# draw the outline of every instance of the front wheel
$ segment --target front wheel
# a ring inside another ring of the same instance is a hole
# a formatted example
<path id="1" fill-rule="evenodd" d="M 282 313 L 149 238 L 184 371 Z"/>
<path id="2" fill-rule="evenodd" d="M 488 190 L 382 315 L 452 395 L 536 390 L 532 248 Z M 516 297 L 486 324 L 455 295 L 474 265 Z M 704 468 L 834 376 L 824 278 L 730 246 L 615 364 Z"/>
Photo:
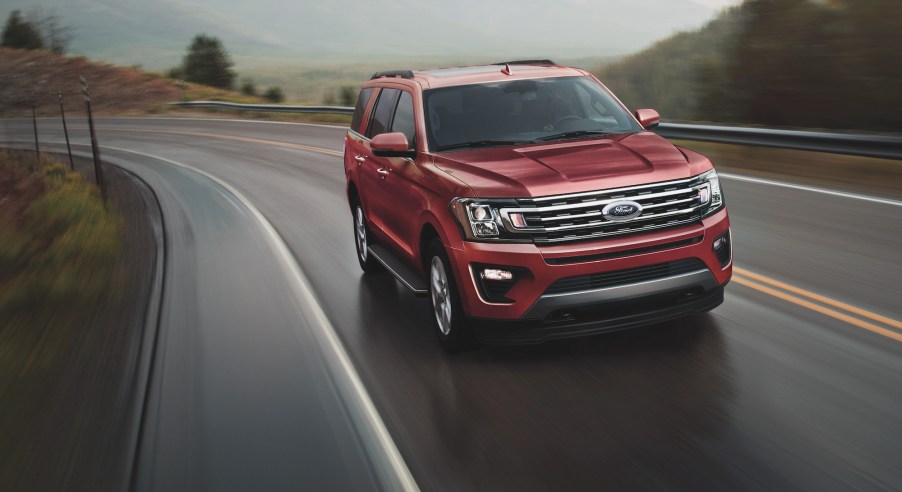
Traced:
<path id="1" fill-rule="evenodd" d="M 379 270 L 381 264 L 369 253 L 368 248 L 370 243 L 369 232 L 364 212 L 360 204 L 355 204 L 353 217 L 354 221 L 354 230 L 357 258 L 362 269 L 366 273 L 371 273 Z"/>
<path id="2" fill-rule="evenodd" d="M 443 348 L 449 352 L 457 352 L 469 347 L 473 344 L 473 336 L 471 328 L 467 324 L 461 306 L 456 285 L 450 263 L 443 247 L 439 241 L 433 241 L 427 250 L 426 263 L 428 267 L 430 297 L 433 314 L 433 324 L 437 336 Z"/>

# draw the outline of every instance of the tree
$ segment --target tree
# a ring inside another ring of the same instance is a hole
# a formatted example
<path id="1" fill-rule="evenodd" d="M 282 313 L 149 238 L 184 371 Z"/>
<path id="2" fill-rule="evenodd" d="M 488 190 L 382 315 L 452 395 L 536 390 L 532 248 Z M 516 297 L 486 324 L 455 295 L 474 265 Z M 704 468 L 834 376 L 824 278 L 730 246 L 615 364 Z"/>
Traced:
<path id="1" fill-rule="evenodd" d="M 183 59 L 182 72 L 186 81 L 227 89 L 231 89 L 234 85 L 236 74 L 232 68 L 233 64 L 229 55 L 218 38 L 204 34 L 195 36 L 188 48 L 188 52 Z"/>
<path id="2" fill-rule="evenodd" d="M 284 101 L 284 95 L 280 87 L 274 86 L 266 90 L 263 96 L 265 99 L 273 103 L 279 103 Z"/>
<path id="3" fill-rule="evenodd" d="M 735 109 L 735 121 L 777 126 L 897 131 L 902 125 L 902 92 L 893 89 L 902 85 L 902 64 L 898 50 L 902 37 L 897 21 L 902 15 L 902 3 L 897 0 L 832 0 L 828 2 L 815 2 L 807 0 L 748 0 L 742 6 L 747 12 L 735 44 L 726 47 L 730 55 L 720 77 L 707 77 L 707 81 L 716 81 L 730 90 L 707 90 L 703 106 Z"/>
<path id="4" fill-rule="evenodd" d="M 27 18 L 30 25 L 39 32 L 43 41 L 44 49 L 56 54 L 65 54 L 73 37 L 71 28 L 62 25 L 57 14 L 52 10 L 47 14 L 42 8 L 38 7 L 29 10 Z"/>
<path id="5" fill-rule="evenodd" d="M 31 50 L 38 50 L 44 48 L 44 43 L 40 31 L 31 23 L 23 19 L 20 10 L 13 10 L 8 18 L 2 34 L 2 43 L 0 43 L 3 47 Z"/>
<path id="6" fill-rule="evenodd" d="M 246 95 L 251 96 L 257 96 L 257 91 L 256 86 L 251 78 L 246 78 L 242 80 L 241 88 L 241 92 Z"/>
<path id="7" fill-rule="evenodd" d="M 341 105 L 346 106 L 355 106 L 358 93 L 358 89 L 352 86 L 341 86 L 339 97 Z"/>

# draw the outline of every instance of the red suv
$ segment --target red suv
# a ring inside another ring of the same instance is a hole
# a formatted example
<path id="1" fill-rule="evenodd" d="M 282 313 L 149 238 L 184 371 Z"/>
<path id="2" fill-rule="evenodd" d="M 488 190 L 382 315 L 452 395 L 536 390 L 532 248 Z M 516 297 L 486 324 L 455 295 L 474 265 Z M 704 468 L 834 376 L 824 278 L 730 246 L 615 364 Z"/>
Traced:
<path id="1" fill-rule="evenodd" d="M 345 142 L 344 161 L 358 260 L 365 273 L 387 268 L 407 289 L 431 299 L 436 334 L 444 347 L 451 351 L 463 348 L 473 339 L 491 343 L 534 342 L 624 328 L 711 310 L 723 301 L 723 289 L 733 273 L 729 220 L 717 174 L 707 157 L 674 145 L 648 130 L 660 121 L 656 111 L 641 108 L 632 113 L 592 75 L 583 70 L 559 66 L 547 60 L 525 60 L 493 65 L 377 73 L 363 85 Z"/>

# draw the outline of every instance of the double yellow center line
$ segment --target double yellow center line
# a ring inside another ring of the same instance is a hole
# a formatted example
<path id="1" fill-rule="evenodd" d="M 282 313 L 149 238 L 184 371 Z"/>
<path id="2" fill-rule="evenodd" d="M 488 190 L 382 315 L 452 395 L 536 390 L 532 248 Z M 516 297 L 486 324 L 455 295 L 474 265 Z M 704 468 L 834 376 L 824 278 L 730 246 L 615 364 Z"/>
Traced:
<path id="1" fill-rule="evenodd" d="M 892 339 L 902 343 L 902 322 L 830 298 L 750 271 L 743 268 L 733 266 L 733 281 L 742 285 L 786 301 Z"/>

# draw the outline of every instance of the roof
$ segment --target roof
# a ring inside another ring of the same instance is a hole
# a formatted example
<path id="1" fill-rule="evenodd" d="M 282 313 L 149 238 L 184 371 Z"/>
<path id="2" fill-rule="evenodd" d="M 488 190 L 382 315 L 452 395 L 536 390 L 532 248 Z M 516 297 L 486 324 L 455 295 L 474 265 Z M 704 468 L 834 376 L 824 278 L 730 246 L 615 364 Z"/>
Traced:
<path id="1" fill-rule="evenodd" d="M 586 75 L 587 73 L 580 69 L 551 65 L 517 64 L 509 65 L 511 74 L 507 73 L 505 64 L 439 68 L 423 70 L 382 72 L 397 77 L 404 73 L 406 79 L 411 78 L 406 74 L 412 74 L 412 78 L 421 84 L 425 89 L 511 80 Z"/>

